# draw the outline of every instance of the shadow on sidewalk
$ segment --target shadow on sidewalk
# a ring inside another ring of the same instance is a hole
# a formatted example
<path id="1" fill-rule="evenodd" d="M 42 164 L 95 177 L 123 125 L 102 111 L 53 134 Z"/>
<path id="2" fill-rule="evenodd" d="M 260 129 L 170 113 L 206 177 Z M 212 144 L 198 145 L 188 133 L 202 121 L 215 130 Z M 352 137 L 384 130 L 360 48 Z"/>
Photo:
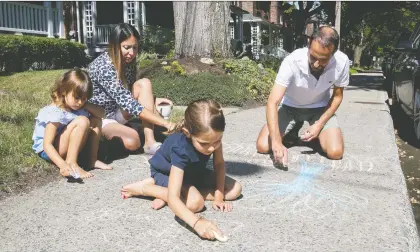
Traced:
<path id="1" fill-rule="evenodd" d="M 98 159 L 110 165 L 113 161 L 126 158 L 130 155 L 134 155 L 143 154 L 144 152 L 143 146 L 145 141 L 144 133 L 143 132 L 143 128 L 139 120 L 134 119 L 128 123 L 130 127 L 137 131 L 139 135 L 141 146 L 138 150 L 134 151 L 130 151 L 126 150 L 121 139 L 122 138 L 117 137 L 107 140 L 103 138 L 100 143 L 99 148 Z M 161 127 L 155 126 L 154 130 L 155 140 L 158 142 L 163 142 L 167 136 L 162 133 L 166 131 L 166 129 Z"/>
<path id="2" fill-rule="evenodd" d="M 246 162 L 241 162 L 225 161 L 226 173 L 227 174 L 241 176 L 249 175 L 254 174 L 260 173 L 263 167 L 253 164 Z"/>
<path id="3" fill-rule="evenodd" d="M 350 82 L 346 89 L 351 90 L 362 90 L 366 91 L 375 90 L 385 90 L 384 81 L 385 80 L 383 76 L 379 76 L 359 75 L 351 75 L 350 78 Z"/>

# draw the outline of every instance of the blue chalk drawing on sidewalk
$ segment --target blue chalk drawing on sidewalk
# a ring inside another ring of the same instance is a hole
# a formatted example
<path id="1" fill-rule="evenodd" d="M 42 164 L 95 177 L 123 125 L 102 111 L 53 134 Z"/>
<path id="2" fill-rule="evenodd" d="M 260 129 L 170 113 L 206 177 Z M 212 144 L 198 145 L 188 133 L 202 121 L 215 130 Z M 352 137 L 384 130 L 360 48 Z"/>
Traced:
<path id="1" fill-rule="evenodd" d="M 306 194 L 312 191 L 314 186 L 313 180 L 328 167 L 324 166 L 326 165 L 309 163 L 305 161 L 300 161 L 300 172 L 297 178 L 292 181 L 291 183 L 287 184 L 275 183 L 267 184 L 267 187 L 271 188 L 273 193 L 279 195 L 287 195 L 292 193 L 299 194 Z"/>
<path id="2" fill-rule="evenodd" d="M 327 165 L 316 163 L 312 163 L 301 160 L 299 163 L 300 169 L 298 176 L 293 181 L 286 183 L 273 182 L 273 180 L 267 181 L 258 181 L 254 186 L 256 194 L 247 196 L 250 199 L 262 199 L 266 196 L 274 196 L 269 204 L 271 208 L 283 207 L 291 204 L 295 211 L 304 212 L 304 209 L 313 211 L 318 213 L 323 217 L 331 213 L 338 208 L 343 210 L 347 210 L 356 206 L 366 206 L 368 202 L 367 198 L 347 192 L 343 192 L 342 188 L 337 188 L 337 191 L 325 188 L 316 183 L 316 179 L 329 167 Z M 331 207 L 326 211 L 321 209 L 327 206 Z"/>

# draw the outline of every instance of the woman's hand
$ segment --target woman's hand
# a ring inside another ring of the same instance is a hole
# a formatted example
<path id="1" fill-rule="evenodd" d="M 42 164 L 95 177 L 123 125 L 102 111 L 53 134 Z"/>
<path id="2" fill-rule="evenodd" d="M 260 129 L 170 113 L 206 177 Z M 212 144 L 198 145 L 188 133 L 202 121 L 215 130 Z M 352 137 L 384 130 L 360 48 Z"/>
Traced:
<path id="1" fill-rule="evenodd" d="M 215 238 L 213 231 L 218 232 L 221 236 L 222 234 L 222 233 L 218 227 L 215 224 L 204 218 L 200 218 L 196 223 L 194 227 L 194 229 L 200 237 L 204 238 L 205 239 L 214 240 Z"/>
<path id="2" fill-rule="evenodd" d="M 167 121 L 164 127 L 168 130 L 165 132 L 164 133 L 164 134 L 168 134 L 174 130 L 176 126 L 176 124 L 172 122 L 168 121 Z"/>

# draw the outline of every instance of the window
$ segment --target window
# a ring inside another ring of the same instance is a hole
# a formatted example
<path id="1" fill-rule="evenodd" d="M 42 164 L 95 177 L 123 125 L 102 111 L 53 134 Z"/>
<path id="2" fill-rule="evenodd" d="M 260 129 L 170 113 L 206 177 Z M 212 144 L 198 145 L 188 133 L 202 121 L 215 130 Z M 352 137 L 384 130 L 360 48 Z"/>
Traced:
<path id="1" fill-rule="evenodd" d="M 96 3 L 97 25 L 116 24 L 124 22 L 123 3 L 124 2 L 98 1 Z"/>

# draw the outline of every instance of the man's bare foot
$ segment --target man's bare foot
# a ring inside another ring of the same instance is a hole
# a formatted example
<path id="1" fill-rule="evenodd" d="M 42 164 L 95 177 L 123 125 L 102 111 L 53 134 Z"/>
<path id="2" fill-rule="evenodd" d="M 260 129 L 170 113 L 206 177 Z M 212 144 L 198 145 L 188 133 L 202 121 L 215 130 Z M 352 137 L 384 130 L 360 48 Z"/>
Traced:
<path id="1" fill-rule="evenodd" d="M 108 170 L 112 170 L 113 168 L 110 166 L 106 164 L 101 161 L 97 160 L 94 165 L 93 167 L 96 169 Z"/>
<path id="2" fill-rule="evenodd" d="M 152 178 L 147 178 L 147 179 L 140 181 L 124 186 L 121 190 L 121 194 L 125 200 L 126 199 L 135 196 L 148 196 L 144 194 L 144 187 L 150 185 L 154 185 L 154 179 Z"/>
<path id="3" fill-rule="evenodd" d="M 152 204 L 152 208 L 156 210 L 158 210 L 162 208 L 166 205 L 166 202 L 164 200 L 156 198 L 157 199 L 153 200 Z"/>

